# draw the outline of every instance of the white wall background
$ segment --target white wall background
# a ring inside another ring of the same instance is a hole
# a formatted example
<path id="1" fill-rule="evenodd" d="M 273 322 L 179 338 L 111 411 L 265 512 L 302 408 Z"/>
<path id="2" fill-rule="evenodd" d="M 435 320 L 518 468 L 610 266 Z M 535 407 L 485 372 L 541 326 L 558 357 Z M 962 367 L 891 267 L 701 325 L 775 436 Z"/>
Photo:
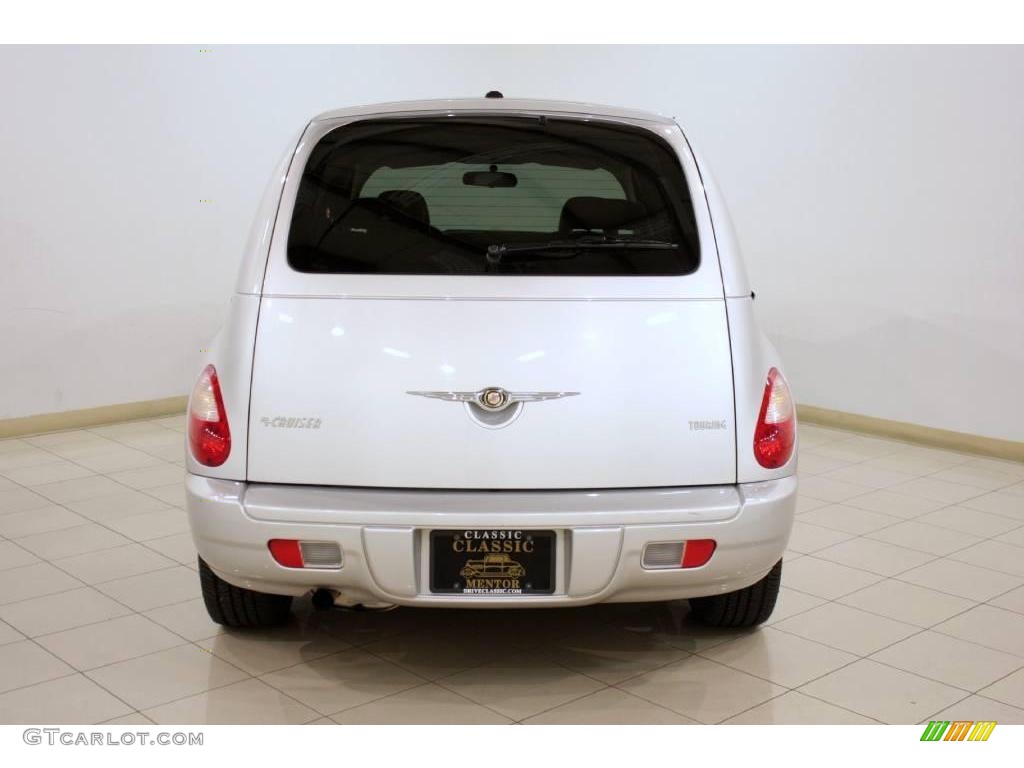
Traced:
<path id="1" fill-rule="evenodd" d="M 337 106 L 397 99 L 479 95 L 494 87 L 510 95 L 588 100 L 673 113 L 709 161 L 731 206 L 765 328 L 781 350 L 799 399 L 808 404 L 997 437 L 1024 440 L 1024 52 L 1023 48 L 717 47 L 217 47 L 53 47 L 0 47 L 0 361 L 0 419 L 184 394 L 191 386 L 199 350 L 219 325 L 251 218 L 267 177 L 290 135 L 314 113 Z"/>

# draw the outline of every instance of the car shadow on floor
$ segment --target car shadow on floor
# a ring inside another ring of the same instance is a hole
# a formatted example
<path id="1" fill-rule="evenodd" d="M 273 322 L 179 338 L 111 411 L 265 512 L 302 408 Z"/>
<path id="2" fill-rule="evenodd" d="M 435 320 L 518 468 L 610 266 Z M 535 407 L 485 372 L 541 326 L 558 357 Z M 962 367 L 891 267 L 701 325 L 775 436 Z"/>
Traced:
<path id="1" fill-rule="evenodd" d="M 463 609 L 400 608 L 384 611 L 314 608 L 308 597 L 295 602 L 292 618 L 286 626 L 267 630 L 225 630 L 201 643 L 209 652 L 256 677 L 262 683 L 309 710 L 342 722 L 521 722 L 572 701 L 606 691 L 596 702 L 602 706 L 623 707 L 623 721 L 629 722 L 629 706 L 641 706 L 640 718 L 680 718 L 612 687 L 674 665 L 702 662 L 693 653 L 739 637 L 753 630 L 711 630 L 692 621 L 686 601 L 639 604 L 606 604 L 580 608 L 487 610 Z M 218 721 L 216 697 L 210 697 L 203 719 Z"/>

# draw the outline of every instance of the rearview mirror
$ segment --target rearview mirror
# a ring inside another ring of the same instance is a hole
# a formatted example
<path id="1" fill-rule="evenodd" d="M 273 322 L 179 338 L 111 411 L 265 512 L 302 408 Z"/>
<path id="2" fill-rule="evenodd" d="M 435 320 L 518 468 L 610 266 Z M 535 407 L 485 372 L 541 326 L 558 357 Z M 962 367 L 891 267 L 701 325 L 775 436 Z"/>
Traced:
<path id="1" fill-rule="evenodd" d="M 474 171 L 468 172 L 463 175 L 463 185 L 493 188 L 509 188 L 517 186 L 518 179 L 516 175 L 512 173 L 497 171 L 493 165 L 490 171 Z"/>

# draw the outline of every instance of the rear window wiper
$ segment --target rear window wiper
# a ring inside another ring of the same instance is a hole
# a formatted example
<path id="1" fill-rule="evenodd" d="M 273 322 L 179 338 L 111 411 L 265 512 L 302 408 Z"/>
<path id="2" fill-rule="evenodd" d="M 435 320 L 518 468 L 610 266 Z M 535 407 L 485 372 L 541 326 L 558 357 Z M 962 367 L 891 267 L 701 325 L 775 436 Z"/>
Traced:
<path id="1" fill-rule="evenodd" d="M 674 250 L 680 247 L 679 243 L 657 240 L 602 237 L 583 237 L 572 239 L 564 239 L 527 243 L 502 243 L 488 245 L 486 255 L 489 262 L 499 263 L 504 255 L 520 253 L 535 253 L 539 255 L 552 252 L 569 252 L 570 256 L 581 250 L 622 249 L 659 250 Z M 558 256 L 553 255 L 549 258 L 566 258 L 566 255 Z"/>

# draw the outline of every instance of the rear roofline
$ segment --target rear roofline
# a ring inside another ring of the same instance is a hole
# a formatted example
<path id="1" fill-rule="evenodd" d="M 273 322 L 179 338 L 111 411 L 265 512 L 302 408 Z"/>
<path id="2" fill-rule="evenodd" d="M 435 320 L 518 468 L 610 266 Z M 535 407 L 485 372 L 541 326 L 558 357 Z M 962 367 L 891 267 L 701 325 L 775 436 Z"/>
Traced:
<path id="1" fill-rule="evenodd" d="M 349 107 L 326 111 L 313 118 L 313 123 L 345 118 L 397 116 L 401 115 L 450 113 L 503 114 L 514 113 L 586 116 L 605 118 L 634 120 L 665 125 L 674 125 L 673 118 L 654 112 L 582 102 L 536 99 L 461 98 L 457 99 L 438 99 L 415 101 L 390 102 Z"/>

